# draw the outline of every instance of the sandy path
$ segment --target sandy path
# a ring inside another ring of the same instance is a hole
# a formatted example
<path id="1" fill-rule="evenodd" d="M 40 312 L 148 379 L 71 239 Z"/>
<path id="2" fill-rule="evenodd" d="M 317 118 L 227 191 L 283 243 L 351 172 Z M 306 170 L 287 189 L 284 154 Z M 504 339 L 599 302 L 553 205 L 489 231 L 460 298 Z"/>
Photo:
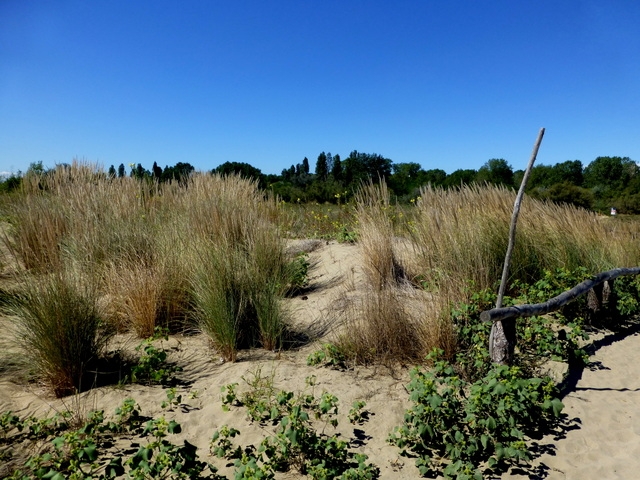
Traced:
<path id="1" fill-rule="evenodd" d="M 533 475 L 504 475 L 503 478 L 542 478 L 564 480 L 640 479 L 640 381 L 638 356 L 640 352 L 640 334 L 633 333 L 627 336 L 610 335 L 596 345 L 596 351 L 591 357 L 591 365 L 582 374 L 577 383 L 563 399 L 568 422 L 562 438 L 546 437 L 540 444 L 555 446 L 555 450 L 542 455 L 533 462 L 537 472 Z"/>

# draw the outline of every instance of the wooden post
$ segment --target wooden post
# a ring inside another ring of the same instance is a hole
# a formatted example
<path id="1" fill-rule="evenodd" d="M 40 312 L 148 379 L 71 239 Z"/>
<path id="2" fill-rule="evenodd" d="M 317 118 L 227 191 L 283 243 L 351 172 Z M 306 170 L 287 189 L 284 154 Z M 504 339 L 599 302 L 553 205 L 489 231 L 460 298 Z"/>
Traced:
<path id="1" fill-rule="evenodd" d="M 545 129 L 541 127 L 536 141 L 526 170 L 523 177 L 515 202 L 510 227 L 509 240 L 503 268 L 501 281 L 497 300 L 496 304 L 496 308 L 501 308 L 507 281 L 511 257 L 513 251 L 515 240 L 517 220 L 524 192 L 544 134 Z M 492 361 L 499 364 L 510 364 L 512 360 L 516 343 L 516 332 L 515 321 L 507 322 L 498 321 L 493 323 L 489 339 L 489 348 Z"/>

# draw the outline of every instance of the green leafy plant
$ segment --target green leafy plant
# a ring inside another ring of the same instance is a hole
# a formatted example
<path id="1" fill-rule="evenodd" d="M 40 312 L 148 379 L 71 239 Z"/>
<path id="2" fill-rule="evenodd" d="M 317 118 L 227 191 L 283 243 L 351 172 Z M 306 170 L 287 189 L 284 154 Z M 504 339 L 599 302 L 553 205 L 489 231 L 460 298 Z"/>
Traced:
<path id="1" fill-rule="evenodd" d="M 336 234 L 336 238 L 338 242 L 343 243 L 356 243 L 358 236 L 356 231 L 349 228 L 347 225 L 343 225 Z"/>
<path id="2" fill-rule="evenodd" d="M 293 468 L 315 479 L 344 478 L 362 479 L 377 478 L 379 471 L 374 465 L 367 463 L 367 457 L 350 451 L 348 442 L 342 440 L 336 435 L 329 435 L 324 432 L 329 427 L 338 427 L 339 400 L 333 395 L 325 391 L 319 396 L 314 395 L 315 377 L 307 377 L 306 382 L 308 390 L 298 394 L 288 391 L 276 391 L 273 387 L 272 378 L 264 378 L 258 370 L 249 381 L 245 380 L 251 389 L 243 394 L 237 394 L 235 383 L 223 388 L 223 406 L 244 406 L 252 419 L 266 425 L 270 423 L 275 426 L 275 433 L 265 438 L 257 449 L 249 448 L 242 451 L 228 440 L 238 434 L 235 430 L 224 428 L 214 435 L 212 449 L 216 454 L 227 458 L 241 456 L 236 462 L 236 476 L 243 472 L 260 470 L 264 478 L 271 478 L 272 471 L 286 471 Z M 357 424 L 366 421 L 368 415 L 364 410 L 364 402 L 357 402 L 349 415 Z M 316 429 L 317 421 L 322 428 Z"/>
<path id="3" fill-rule="evenodd" d="M 38 452 L 28 458 L 20 469 L 15 470 L 9 478 L 24 480 L 40 478 L 57 480 L 94 478 L 101 479 L 123 478 L 144 480 L 159 478 L 208 478 L 220 480 L 216 468 L 198 459 L 196 447 L 185 440 L 181 446 L 168 441 L 169 436 L 182 432 L 178 422 L 161 417 L 149 420 L 142 426 L 138 407 L 133 399 L 127 399 L 116 410 L 113 419 L 106 419 L 103 411 L 91 411 L 82 426 L 74 430 L 66 421 L 61 421 L 59 416 L 40 419 L 30 418 L 22 420 L 9 413 L 2 416 L 6 430 L 15 444 L 23 440 L 45 442 Z M 129 442 L 130 448 L 115 448 L 117 434 L 121 440 Z M 33 424 L 44 428 L 29 429 Z M 133 452 L 130 456 L 122 456 L 126 451 Z M 148 442 L 141 444 L 143 440 L 151 438 Z"/>
<path id="4" fill-rule="evenodd" d="M 436 352 L 429 357 L 434 363 L 433 371 L 424 371 L 418 368 L 413 370 L 408 388 L 413 406 L 406 411 L 403 425 L 396 428 L 389 438 L 390 442 L 398 446 L 404 454 L 410 453 L 417 456 L 416 464 L 423 475 L 443 475 L 447 478 L 482 478 L 481 465 L 485 465 L 488 472 L 502 472 L 510 463 L 527 460 L 529 456 L 525 436 L 535 435 L 549 427 L 556 421 L 563 407 L 562 403 L 556 397 L 555 385 L 550 379 L 526 378 L 518 367 L 494 366 L 483 379 L 470 384 L 457 375 L 452 365 L 436 358 L 443 352 Z"/>
<path id="5" fill-rule="evenodd" d="M 210 452 L 220 458 L 232 459 L 233 458 L 240 458 L 242 453 L 240 447 L 235 446 L 230 439 L 234 438 L 240 433 L 237 429 L 228 427 L 227 425 L 224 425 L 215 431 L 210 442 Z"/>
<path id="6" fill-rule="evenodd" d="M 370 416 L 370 412 L 364 408 L 366 407 L 366 401 L 355 401 L 352 405 L 348 416 L 350 423 L 355 424 L 361 425 L 368 421 Z"/>
<path id="7" fill-rule="evenodd" d="M 161 408 L 172 410 L 176 407 L 180 405 L 182 401 L 182 395 L 178 394 L 175 387 L 172 387 L 165 390 L 166 392 L 166 399 L 161 404 Z"/>
<path id="8" fill-rule="evenodd" d="M 296 256 L 294 260 L 289 263 L 288 268 L 289 283 L 288 294 L 291 295 L 295 294 L 306 288 L 309 284 L 308 271 L 310 267 L 309 256 L 305 253 L 301 253 Z"/>
<path id="9" fill-rule="evenodd" d="M 322 347 L 309 355 L 306 361 L 308 366 L 325 366 L 341 370 L 346 368 L 346 359 L 344 355 L 336 345 L 329 343 L 321 345 Z"/>
<path id="10" fill-rule="evenodd" d="M 131 368 L 131 378 L 132 382 L 137 383 L 145 382 L 149 384 L 159 384 L 166 385 L 172 381 L 175 373 L 182 369 L 178 366 L 167 363 L 167 354 L 162 345 L 162 340 L 168 340 L 168 334 L 167 330 L 160 327 L 156 327 L 156 332 L 153 336 L 146 339 L 136 347 L 136 351 L 141 352 L 138 362 Z M 155 345 L 159 342 L 159 346 Z"/>

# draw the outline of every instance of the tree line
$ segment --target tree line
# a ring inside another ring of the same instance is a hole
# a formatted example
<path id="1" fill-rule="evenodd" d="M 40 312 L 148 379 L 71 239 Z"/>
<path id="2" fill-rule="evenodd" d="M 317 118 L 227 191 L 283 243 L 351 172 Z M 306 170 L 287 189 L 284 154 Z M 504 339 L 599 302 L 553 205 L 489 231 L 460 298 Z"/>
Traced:
<path id="1" fill-rule="evenodd" d="M 398 202 L 407 202 L 418 196 L 420 187 L 427 185 L 443 188 L 451 188 L 474 184 L 491 184 L 517 189 L 524 174 L 524 170 L 514 170 L 505 159 L 490 159 L 478 169 L 458 169 L 449 174 L 441 169 L 424 169 L 417 162 L 395 163 L 390 159 L 378 154 L 363 153 L 354 150 L 343 160 L 340 155 L 322 152 L 317 157 L 312 174 L 310 160 L 306 156 L 302 161 L 282 170 L 281 174 L 263 174 L 260 169 L 243 162 L 225 162 L 209 172 L 223 175 L 236 174 L 256 180 L 260 187 L 273 193 L 288 202 L 338 202 L 353 194 L 362 182 L 384 180 Z M 605 212 L 614 207 L 619 213 L 640 214 L 640 166 L 628 157 L 604 157 L 598 157 L 586 166 L 579 160 L 571 160 L 551 165 L 537 165 L 533 167 L 526 190 L 529 195 L 537 199 L 570 204 L 588 209 Z M 130 176 L 144 181 L 181 182 L 196 170 L 189 163 L 179 162 L 172 166 L 159 167 L 155 161 L 149 171 L 140 164 L 129 164 L 129 172 L 124 164 L 110 166 L 106 174 L 110 178 Z M 6 192 L 19 188 L 22 175 L 18 173 L 4 180 L 0 186 L 0 190 Z M 45 170 L 41 161 L 29 166 L 29 170 L 40 174 Z"/>
<path id="2" fill-rule="evenodd" d="M 258 169 L 246 163 L 226 162 L 212 171 L 224 174 L 235 173 L 258 180 L 262 188 L 268 189 L 288 202 L 335 202 L 353 193 L 363 181 L 377 182 L 384 179 L 395 198 L 401 202 L 407 202 L 418 196 L 420 187 L 427 185 L 442 188 L 452 188 L 474 184 L 492 184 L 514 189 L 519 188 L 524 174 L 524 170 L 515 170 L 505 159 L 490 159 L 478 169 L 458 169 L 449 174 L 441 169 L 423 169 L 419 163 L 396 163 L 380 155 L 363 153 L 354 150 L 344 160 L 338 155 L 322 152 L 318 155 L 313 174 L 308 157 L 284 170 L 278 175 L 265 175 Z M 579 160 L 570 160 L 552 165 L 539 164 L 533 167 L 526 189 L 527 195 L 542 200 L 569 204 L 606 213 L 613 207 L 620 213 L 640 214 L 640 166 L 628 157 L 598 157 L 586 166 Z"/>

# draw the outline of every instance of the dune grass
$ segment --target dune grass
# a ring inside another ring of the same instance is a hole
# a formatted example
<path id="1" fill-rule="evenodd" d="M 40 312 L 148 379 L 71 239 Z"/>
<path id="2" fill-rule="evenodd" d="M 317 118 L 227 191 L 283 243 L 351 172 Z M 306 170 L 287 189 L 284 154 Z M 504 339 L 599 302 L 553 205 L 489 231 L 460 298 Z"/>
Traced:
<path id="1" fill-rule="evenodd" d="M 285 298 L 297 273 L 295 260 L 286 253 L 285 238 L 305 235 L 355 241 L 361 246 L 367 291 L 354 297 L 346 319 L 349 336 L 341 340 L 354 357 L 366 362 L 420 362 L 433 347 L 453 354 L 456 343 L 450 312 L 453 305 L 466 302 L 472 292 L 496 287 L 501 272 L 515 192 L 499 188 L 474 186 L 448 190 L 424 188 L 413 207 L 392 205 L 385 183 L 363 185 L 350 205 L 285 205 L 261 191 L 255 182 L 235 176 L 196 174 L 181 184 L 160 184 L 127 178 L 109 178 L 98 165 L 76 163 L 26 178 L 21 192 L 2 202 L 4 215 L 9 225 L 2 239 L 22 270 L 25 278 L 19 299 L 29 299 L 40 313 L 49 308 L 36 298 L 41 290 L 54 311 L 85 308 L 85 315 L 93 318 L 86 305 L 99 305 L 100 315 L 89 322 L 148 337 L 160 326 L 176 331 L 200 330 L 209 336 L 216 353 L 226 360 L 236 360 L 239 349 L 259 347 L 271 350 L 283 348 L 289 317 Z M 585 268 L 594 273 L 615 267 L 638 265 L 640 256 L 636 223 L 617 222 L 577 208 L 548 204 L 526 198 L 521 212 L 510 280 L 536 281 L 545 270 Z M 69 380 L 57 381 L 59 392 L 78 387 L 87 358 L 78 352 Z M 91 279 L 90 290 L 67 277 L 72 270 L 77 278 Z M 22 301 L 23 318 L 35 315 Z M 69 295 L 69 306 L 54 297 Z"/>
<path id="2" fill-rule="evenodd" d="M 423 188 L 408 229 L 416 247 L 418 267 L 425 282 L 437 288 L 462 294 L 470 288 L 478 290 L 494 287 L 500 276 L 508 239 L 509 224 L 516 193 L 505 188 L 472 186 L 448 190 Z M 640 259 L 640 246 L 634 241 L 632 229 L 614 228 L 604 218 L 586 210 L 541 202 L 525 197 L 519 219 L 510 278 L 525 281 L 538 280 L 544 270 L 585 268 L 594 273 L 617 267 L 636 265 Z"/>
<path id="3" fill-rule="evenodd" d="M 383 183 L 363 185 L 355 198 L 358 237 L 362 250 L 365 273 L 370 289 L 347 319 L 348 334 L 338 342 L 345 355 L 371 361 L 392 359 L 419 362 L 433 347 L 442 350 L 449 359 L 456 350 L 455 330 L 450 317 L 452 307 L 469 302 L 472 293 L 488 289 L 497 289 L 505 256 L 515 192 L 503 188 L 478 185 L 447 190 L 424 187 L 413 209 L 403 209 L 390 204 L 388 191 Z M 520 214 L 516 243 L 510 270 L 510 281 L 532 282 L 542 278 L 545 271 L 572 270 L 583 267 L 593 274 L 617 267 L 638 265 L 640 261 L 640 246 L 637 241 L 638 226 L 627 222 L 615 222 L 587 210 L 541 202 L 526 197 Z M 398 252 L 402 240 L 394 239 L 398 232 L 398 218 L 405 217 L 405 235 L 410 241 L 413 255 L 401 257 Z M 414 301 L 407 289 L 408 282 L 425 293 L 418 308 L 410 308 Z"/>
<path id="4" fill-rule="evenodd" d="M 237 348 L 260 346 L 269 349 L 281 348 L 287 314 L 282 302 L 293 274 L 278 224 L 279 207 L 276 200 L 265 197 L 254 182 L 234 176 L 195 175 L 182 184 L 159 184 L 127 178 L 108 178 L 99 166 L 76 162 L 70 166 L 60 166 L 48 173 L 26 177 L 22 191 L 6 204 L 4 213 L 10 225 L 2 239 L 24 272 L 23 298 L 35 303 L 36 291 L 54 289 L 45 278 L 57 278 L 56 290 L 60 296 L 69 295 L 70 309 L 89 294 L 79 286 L 62 280 L 68 271 L 76 271 L 80 277 L 92 279 L 91 294 L 101 309 L 101 321 L 107 321 L 117 331 L 130 331 L 142 338 L 152 335 L 158 325 L 174 331 L 200 329 L 210 336 L 214 346 L 225 359 L 235 360 Z M 79 354 L 70 381 L 60 383 L 57 392 L 76 386 L 87 361 Z M 25 312 L 28 306 L 26 301 L 19 305 Z M 37 304 L 38 311 L 45 311 L 45 307 Z"/>
<path id="5" fill-rule="evenodd" d="M 98 296 L 91 279 L 79 278 L 75 272 L 58 272 L 27 279 L 20 293 L 7 296 L 4 305 L 5 312 L 14 317 L 18 342 L 28 354 L 29 361 L 34 371 L 41 377 L 57 396 L 63 396 L 85 390 L 93 386 L 94 380 L 89 373 L 99 362 L 114 331 L 104 318 L 98 306 Z"/>

